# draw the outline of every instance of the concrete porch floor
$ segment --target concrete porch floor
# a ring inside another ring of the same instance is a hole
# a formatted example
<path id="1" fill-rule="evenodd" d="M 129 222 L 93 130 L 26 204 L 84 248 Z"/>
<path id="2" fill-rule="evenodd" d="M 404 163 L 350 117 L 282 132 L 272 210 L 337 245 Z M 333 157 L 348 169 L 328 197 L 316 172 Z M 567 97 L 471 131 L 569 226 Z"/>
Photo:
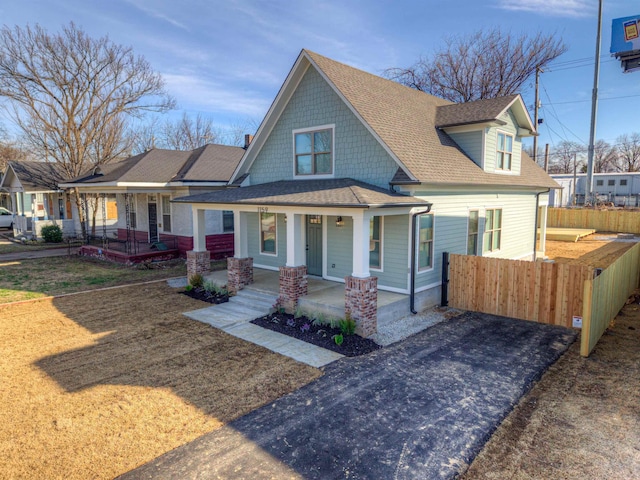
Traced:
<path id="1" fill-rule="evenodd" d="M 308 294 L 300 299 L 299 304 L 302 311 L 320 312 L 330 317 L 343 318 L 345 305 L 345 284 L 326 280 L 313 276 L 308 276 Z M 409 314 L 409 296 L 402 294 L 378 290 L 377 306 L 378 310 L 378 325 L 381 326 L 398 318 Z M 265 269 L 254 268 L 253 275 L 254 280 L 253 284 L 246 286 L 245 289 L 269 293 L 275 295 L 279 295 L 279 272 Z M 217 285 L 222 286 L 227 284 L 227 270 L 219 270 L 206 275 L 205 279 L 211 281 Z"/>

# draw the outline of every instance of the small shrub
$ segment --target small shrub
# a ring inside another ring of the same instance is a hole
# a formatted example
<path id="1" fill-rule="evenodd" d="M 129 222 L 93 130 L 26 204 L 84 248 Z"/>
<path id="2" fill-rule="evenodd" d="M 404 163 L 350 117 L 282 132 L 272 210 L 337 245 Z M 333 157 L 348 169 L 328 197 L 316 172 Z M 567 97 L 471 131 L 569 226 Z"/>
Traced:
<path id="1" fill-rule="evenodd" d="M 41 234 L 45 242 L 50 243 L 61 243 L 63 239 L 63 234 L 61 229 L 58 225 L 52 224 L 54 225 L 49 225 L 43 226 L 41 230 Z"/>
<path id="2" fill-rule="evenodd" d="M 189 292 L 193 290 L 193 285 L 189 284 L 185 287 L 185 289 L 188 293 Z"/>
<path id="3" fill-rule="evenodd" d="M 355 333 L 356 327 L 356 322 L 349 316 L 343 320 L 340 320 L 339 325 L 339 327 L 343 335 L 352 335 Z"/>
<path id="4" fill-rule="evenodd" d="M 339 346 L 343 344 L 344 339 L 342 334 L 337 334 L 333 336 L 333 338 L 334 342 Z"/>
<path id="5" fill-rule="evenodd" d="M 203 286 L 204 290 L 208 292 L 213 292 L 218 293 L 216 285 L 211 281 L 204 281 Z"/>
<path id="6" fill-rule="evenodd" d="M 195 288 L 202 287 L 204 282 L 204 277 L 200 274 L 193 274 L 189 279 L 189 283 Z"/>
<path id="7" fill-rule="evenodd" d="M 300 318 L 305 315 L 304 314 L 303 310 L 298 306 L 295 311 L 294 314 L 294 318 L 298 319 L 299 318 Z"/>

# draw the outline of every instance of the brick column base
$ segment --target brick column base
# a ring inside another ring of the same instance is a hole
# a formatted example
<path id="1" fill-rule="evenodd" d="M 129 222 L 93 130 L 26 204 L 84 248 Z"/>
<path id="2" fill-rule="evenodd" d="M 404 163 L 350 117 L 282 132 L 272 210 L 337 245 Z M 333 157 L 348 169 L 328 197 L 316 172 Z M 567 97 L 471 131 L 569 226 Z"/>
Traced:
<path id="1" fill-rule="evenodd" d="M 307 295 L 307 266 L 302 266 L 292 267 L 282 266 L 279 269 L 279 304 L 283 307 L 287 313 L 294 313 L 298 305 L 298 299 L 303 296 Z"/>
<path id="2" fill-rule="evenodd" d="M 227 288 L 230 293 L 235 294 L 240 290 L 241 290 L 247 285 L 253 283 L 253 258 L 243 258 L 227 257 L 227 275 L 228 279 Z"/>
<path id="3" fill-rule="evenodd" d="M 349 316 L 356 321 L 356 333 L 364 337 L 369 337 L 377 332 L 377 277 L 357 278 L 348 275 L 345 279 L 345 315 Z"/>
<path id="4" fill-rule="evenodd" d="M 185 252 L 187 253 L 187 280 L 190 280 L 193 275 L 197 274 L 204 275 L 210 272 L 211 269 L 210 264 L 210 251 L 191 251 L 193 250 Z"/>

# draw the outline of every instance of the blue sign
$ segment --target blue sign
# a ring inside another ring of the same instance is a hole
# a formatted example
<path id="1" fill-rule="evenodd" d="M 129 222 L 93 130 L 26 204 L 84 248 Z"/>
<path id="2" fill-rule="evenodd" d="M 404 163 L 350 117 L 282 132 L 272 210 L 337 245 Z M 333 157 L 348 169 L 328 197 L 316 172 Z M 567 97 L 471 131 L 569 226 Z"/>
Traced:
<path id="1" fill-rule="evenodd" d="M 640 15 L 625 17 L 612 20 L 612 34 L 610 52 L 612 54 L 617 54 L 625 52 L 640 51 Z"/>

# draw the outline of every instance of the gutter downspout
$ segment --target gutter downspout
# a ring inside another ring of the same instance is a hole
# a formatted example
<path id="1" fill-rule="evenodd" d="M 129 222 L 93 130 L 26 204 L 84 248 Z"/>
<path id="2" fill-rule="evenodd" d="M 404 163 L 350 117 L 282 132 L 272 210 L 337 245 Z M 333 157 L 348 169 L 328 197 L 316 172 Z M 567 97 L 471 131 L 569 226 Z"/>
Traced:
<path id="1" fill-rule="evenodd" d="M 537 237 L 538 228 L 539 210 L 539 196 L 545 193 L 549 193 L 551 189 L 550 188 L 545 191 L 537 193 L 536 196 L 535 218 L 534 225 L 534 238 L 533 261 L 536 262 L 536 247 L 538 238 Z"/>
<path id="2" fill-rule="evenodd" d="M 432 204 L 429 204 L 426 210 L 419 211 L 411 214 L 412 229 L 411 234 L 411 254 L 410 277 L 410 310 L 412 314 L 416 314 L 418 312 L 415 309 L 415 280 L 416 270 L 415 266 L 416 260 L 416 224 L 415 220 L 417 216 L 429 213 L 431 209 Z"/>

